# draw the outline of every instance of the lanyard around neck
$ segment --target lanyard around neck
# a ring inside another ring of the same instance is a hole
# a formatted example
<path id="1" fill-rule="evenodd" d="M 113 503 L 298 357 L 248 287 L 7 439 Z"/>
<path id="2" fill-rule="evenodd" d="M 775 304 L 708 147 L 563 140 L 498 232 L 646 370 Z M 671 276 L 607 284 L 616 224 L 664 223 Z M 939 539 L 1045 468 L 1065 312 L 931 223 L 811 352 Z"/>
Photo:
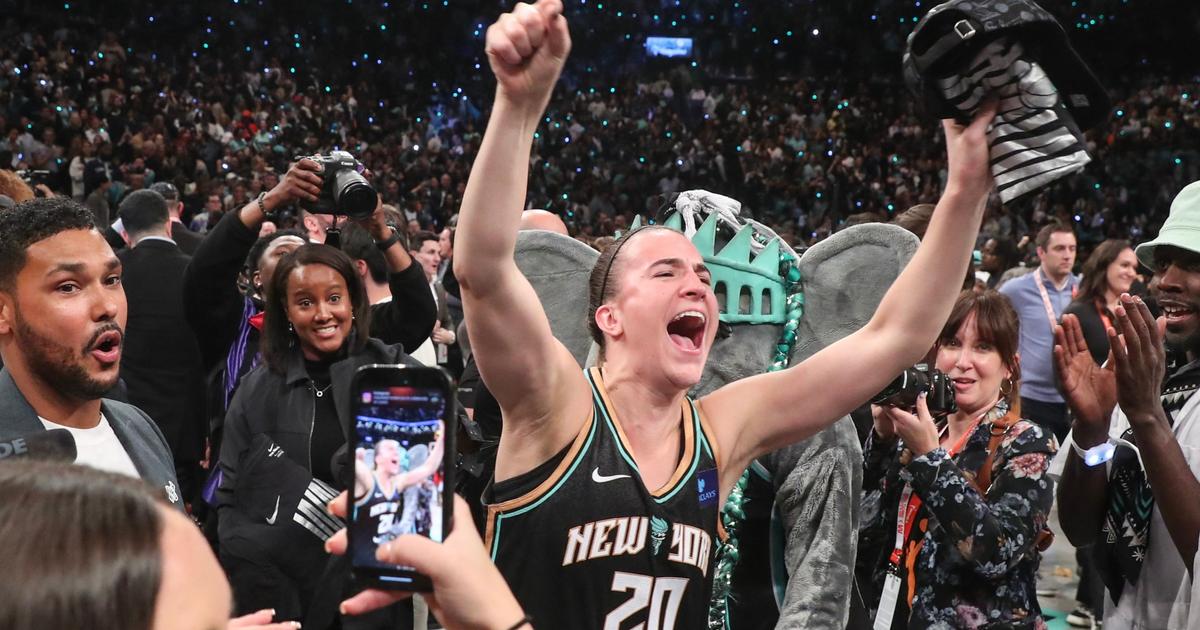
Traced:
<path id="1" fill-rule="evenodd" d="M 1035 271 L 1035 282 L 1039 291 L 1046 313 L 1047 319 L 1051 330 L 1052 336 L 1057 323 L 1057 318 L 1047 291 L 1044 285 L 1044 282 L 1040 265 Z M 1068 284 L 1071 281 L 1068 275 Z"/>

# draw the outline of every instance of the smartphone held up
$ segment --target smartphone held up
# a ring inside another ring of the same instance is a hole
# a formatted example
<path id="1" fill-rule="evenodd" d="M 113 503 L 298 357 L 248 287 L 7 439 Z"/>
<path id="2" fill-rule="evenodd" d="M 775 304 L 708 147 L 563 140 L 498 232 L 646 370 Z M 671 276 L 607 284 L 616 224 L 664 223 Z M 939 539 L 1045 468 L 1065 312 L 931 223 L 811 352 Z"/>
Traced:
<path id="1" fill-rule="evenodd" d="M 383 563 L 376 559 L 376 549 L 400 536 L 415 533 L 440 543 L 452 528 L 453 488 L 453 460 L 446 466 L 446 458 L 455 452 L 455 397 L 450 378 L 439 368 L 392 365 L 368 365 L 358 369 L 353 384 L 353 478 L 346 484 L 353 490 L 348 528 L 351 563 L 356 579 L 376 587 L 415 591 L 430 590 L 429 579 L 408 567 Z"/>

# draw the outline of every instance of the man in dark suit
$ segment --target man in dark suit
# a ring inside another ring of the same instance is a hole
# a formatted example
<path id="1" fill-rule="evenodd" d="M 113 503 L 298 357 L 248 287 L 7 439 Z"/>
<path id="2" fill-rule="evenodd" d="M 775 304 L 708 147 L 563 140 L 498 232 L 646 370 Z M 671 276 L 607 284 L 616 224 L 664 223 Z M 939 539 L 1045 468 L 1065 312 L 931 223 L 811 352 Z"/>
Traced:
<path id="1" fill-rule="evenodd" d="M 183 205 L 179 191 L 175 185 L 169 182 L 159 182 L 151 185 L 150 190 L 159 193 L 166 201 L 170 219 L 170 238 L 175 241 L 181 251 L 188 256 L 193 255 L 200 243 L 203 237 L 186 226 L 181 219 Z"/>
<path id="2" fill-rule="evenodd" d="M 198 345 L 187 323 L 183 309 L 182 286 L 185 270 L 190 260 L 170 237 L 172 226 L 167 201 L 153 189 L 132 192 L 120 205 L 119 214 L 131 246 L 117 253 L 124 270 L 122 280 L 128 300 L 129 312 L 125 348 L 120 374 L 127 387 L 130 402 L 145 410 L 162 430 L 173 454 L 184 497 L 190 499 L 198 481 L 206 431 L 204 419 L 204 379 Z"/>

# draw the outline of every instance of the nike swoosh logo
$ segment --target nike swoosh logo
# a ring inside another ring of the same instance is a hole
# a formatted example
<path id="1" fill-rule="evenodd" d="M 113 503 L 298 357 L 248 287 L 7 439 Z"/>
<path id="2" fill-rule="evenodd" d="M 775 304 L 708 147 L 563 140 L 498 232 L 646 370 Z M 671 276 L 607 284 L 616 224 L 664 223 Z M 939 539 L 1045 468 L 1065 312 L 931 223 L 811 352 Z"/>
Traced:
<path id="1" fill-rule="evenodd" d="M 592 472 L 592 480 L 598 484 L 625 478 L 630 478 L 630 475 L 624 474 L 605 476 L 600 474 L 598 467 L 596 467 Z"/>
<path id="2" fill-rule="evenodd" d="M 278 510 L 280 502 L 280 498 L 277 494 L 277 498 L 274 511 L 270 517 L 265 520 L 270 525 L 274 525 L 278 514 Z"/>

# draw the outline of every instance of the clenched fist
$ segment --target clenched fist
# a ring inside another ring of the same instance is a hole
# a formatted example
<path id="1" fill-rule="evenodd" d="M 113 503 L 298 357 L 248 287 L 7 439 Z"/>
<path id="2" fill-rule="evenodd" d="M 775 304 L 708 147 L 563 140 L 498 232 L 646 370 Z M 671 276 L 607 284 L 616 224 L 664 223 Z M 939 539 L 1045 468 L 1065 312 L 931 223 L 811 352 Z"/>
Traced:
<path id="1" fill-rule="evenodd" d="M 498 98 L 505 98 L 515 105 L 538 108 L 538 114 L 548 101 L 571 47 L 571 42 L 561 0 L 540 0 L 535 4 L 519 3 L 512 12 L 504 14 L 487 30 L 485 51 L 498 82 Z"/>

